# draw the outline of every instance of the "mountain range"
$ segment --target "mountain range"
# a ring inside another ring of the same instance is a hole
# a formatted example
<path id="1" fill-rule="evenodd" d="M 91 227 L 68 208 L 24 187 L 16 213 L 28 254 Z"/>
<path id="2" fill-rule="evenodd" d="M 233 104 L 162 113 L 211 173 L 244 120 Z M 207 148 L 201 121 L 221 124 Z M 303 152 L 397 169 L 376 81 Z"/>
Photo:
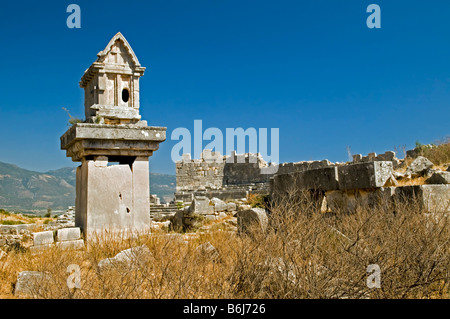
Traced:
<path id="1" fill-rule="evenodd" d="M 49 171 L 45 173 L 27 170 L 19 167 L 17 165 L 0 162 L 0 207 L 9 211 L 32 212 L 37 213 L 46 212 L 49 207 L 54 211 L 66 210 L 68 206 L 75 206 L 75 197 L 76 167 L 68 167 Z M 172 200 L 175 190 L 176 177 L 173 175 L 154 173 L 150 173 L 150 185 L 151 193 L 160 197 L 162 202 Z"/>

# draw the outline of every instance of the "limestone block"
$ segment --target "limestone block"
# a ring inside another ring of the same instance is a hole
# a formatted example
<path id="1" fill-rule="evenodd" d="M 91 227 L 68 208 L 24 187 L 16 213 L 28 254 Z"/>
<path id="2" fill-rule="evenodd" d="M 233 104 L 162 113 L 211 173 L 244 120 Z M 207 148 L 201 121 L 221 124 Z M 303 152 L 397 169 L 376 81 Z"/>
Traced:
<path id="1" fill-rule="evenodd" d="M 213 221 L 219 219 L 217 218 L 219 217 L 214 214 L 210 215 L 212 214 L 206 214 L 208 215 L 204 215 L 204 218 L 209 221 Z"/>
<path id="2" fill-rule="evenodd" d="M 237 209 L 237 205 L 235 203 L 231 202 L 227 203 L 227 211 L 231 212 L 232 211 L 236 211 Z"/>
<path id="3" fill-rule="evenodd" d="M 52 244 L 48 244 L 35 246 L 31 246 L 29 247 L 29 251 L 33 254 L 37 254 L 45 251 L 46 250 L 51 248 L 55 246 L 55 245 L 53 242 Z"/>
<path id="4" fill-rule="evenodd" d="M 202 244 L 196 248 L 197 252 L 204 257 L 208 258 L 212 260 L 216 260 L 218 259 L 220 255 L 216 248 L 209 242 L 205 242 L 207 243 Z"/>
<path id="5" fill-rule="evenodd" d="M 192 202 L 190 210 L 191 213 L 200 214 L 214 214 L 214 206 L 210 204 L 210 200 L 205 196 L 196 196 Z"/>
<path id="6" fill-rule="evenodd" d="M 102 260 L 98 263 L 98 269 L 101 271 L 105 269 L 117 267 L 124 267 L 128 269 L 132 269 L 144 264 L 146 260 L 152 256 L 151 252 L 145 244 L 140 246 L 134 247 L 124 250 L 120 252 L 115 256 L 111 258 L 107 258 Z"/>
<path id="7" fill-rule="evenodd" d="M 347 165 L 338 167 L 338 172 L 339 190 L 345 190 L 354 189 L 383 187 L 388 179 L 393 175 L 393 164 L 389 161 L 374 161 L 372 162 L 366 162 Z"/>
<path id="8" fill-rule="evenodd" d="M 76 226 L 80 226 L 88 238 L 91 233 L 105 230 L 116 231 L 142 231 L 149 228 L 150 224 L 150 216 L 148 212 L 150 204 L 148 170 L 148 158 L 144 157 L 136 157 L 132 163 L 127 163 L 102 167 L 95 166 L 95 161 L 89 160 L 84 161 L 81 167 L 77 172 L 77 211 Z"/>
<path id="9" fill-rule="evenodd" d="M 94 123 L 75 123 L 61 138 L 61 148 L 67 151 L 67 156 L 71 157 L 75 161 L 81 161 L 84 157 L 89 155 L 96 156 L 151 156 L 153 152 L 157 150 L 161 142 L 165 141 L 166 137 L 166 127 L 157 127 L 137 126 L 132 124 L 124 125 L 92 124 Z"/>
<path id="10" fill-rule="evenodd" d="M 17 296 L 30 296 L 35 297 L 39 295 L 45 285 L 48 284 L 51 279 L 51 275 L 48 273 L 36 271 L 20 271 L 15 285 L 14 294 Z"/>
<path id="11" fill-rule="evenodd" d="M 426 183 L 429 184 L 450 184 L 450 172 L 442 171 L 438 171 L 434 173 L 433 173 L 431 177 L 426 180 Z"/>
<path id="12" fill-rule="evenodd" d="M 268 224 L 268 210 L 261 208 L 250 208 L 252 209 L 239 211 L 237 214 L 238 232 L 240 234 L 248 232 L 251 227 L 255 227 L 263 232 L 265 232 L 267 228 Z"/>
<path id="13" fill-rule="evenodd" d="M 359 208 L 363 208 L 372 207 L 377 204 L 381 204 L 384 196 L 390 201 L 390 197 L 386 197 L 387 193 L 386 191 L 381 192 L 380 189 L 370 190 L 368 191 L 360 189 L 356 189 L 354 190 L 339 190 L 327 191 L 325 194 L 327 207 L 326 211 L 330 211 L 336 213 L 354 213 Z"/>
<path id="14" fill-rule="evenodd" d="M 450 213 L 450 185 L 446 185 L 424 185 L 402 186 L 395 189 L 394 199 L 397 201 L 408 202 L 414 203 L 416 200 L 421 209 L 428 213 Z"/>
<path id="15" fill-rule="evenodd" d="M 71 249 L 75 250 L 84 248 L 84 241 L 83 239 L 80 239 L 76 240 L 70 240 L 56 243 L 56 247 L 64 250 Z"/>
<path id="16" fill-rule="evenodd" d="M 379 156 L 382 156 L 382 160 L 387 161 L 393 161 L 396 157 L 396 153 L 392 151 L 388 151 L 383 154 Z"/>
<path id="17" fill-rule="evenodd" d="M 218 216 L 216 217 L 220 218 L 218 219 L 225 218 L 228 216 L 224 211 L 220 211 L 222 212 L 219 212 Z"/>
<path id="18" fill-rule="evenodd" d="M 251 208 L 251 206 L 246 204 L 240 204 L 238 208 L 239 211 L 250 210 Z"/>
<path id="19" fill-rule="evenodd" d="M 355 163 L 357 163 L 361 161 L 362 159 L 362 155 L 360 154 L 356 154 L 352 156 L 354 164 Z"/>
<path id="20" fill-rule="evenodd" d="M 226 211 L 228 207 L 227 205 L 228 204 L 223 201 L 219 199 L 214 197 L 210 201 L 214 206 L 214 210 L 215 212 Z"/>
<path id="21" fill-rule="evenodd" d="M 308 170 L 302 172 L 294 173 L 294 181 L 296 186 L 303 189 L 312 189 L 331 190 L 335 190 L 339 188 L 338 175 L 338 167 L 326 167 L 323 168 Z"/>
<path id="22" fill-rule="evenodd" d="M 73 227 L 69 228 L 64 228 L 57 230 L 57 237 L 56 237 L 58 242 L 69 241 L 77 240 L 80 239 L 81 235 L 81 232 L 79 227 Z"/>
<path id="23" fill-rule="evenodd" d="M 422 156 L 419 156 L 407 167 L 406 172 L 407 174 L 418 175 L 424 175 L 427 170 L 431 168 L 434 164 L 426 158 Z"/>
<path id="24" fill-rule="evenodd" d="M 335 213 L 354 213 L 358 206 L 359 193 L 356 191 L 334 190 L 332 191 L 327 191 L 325 195 L 326 196 L 327 210 Z"/>
<path id="25" fill-rule="evenodd" d="M 37 232 L 33 233 L 33 236 L 34 246 L 46 245 L 53 244 L 54 242 L 53 231 L 44 231 L 42 232 Z"/>

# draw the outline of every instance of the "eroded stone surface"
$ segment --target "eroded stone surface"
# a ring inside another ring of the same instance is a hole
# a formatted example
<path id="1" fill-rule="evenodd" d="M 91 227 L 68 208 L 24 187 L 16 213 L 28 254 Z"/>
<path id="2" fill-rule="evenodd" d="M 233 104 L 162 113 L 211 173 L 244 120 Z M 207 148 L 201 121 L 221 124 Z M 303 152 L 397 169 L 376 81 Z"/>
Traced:
<path id="1" fill-rule="evenodd" d="M 433 163 L 426 158 L 422 156 L 418 156 L 407 168 L 406 173 L 407 173 L 420 176 L 425 174 L 425 172 L 433 166 Z"/>
<path id="2" fill-rule="evenodd" d="M 81 236 L 81 232 L 79 227 L 71 227 L 69 228 L 64 228 L 57 230 L 57 234 L 56 238 L 58 242 L 66 241 L 79 240 Z"/>
<path id="3" fill-rule="evenodd" d="M 437 171 L 432 174 L 430 178 L 426 180 L 426 183 L 429 184 L 450 184 L 450 172 L 442 171 Z"/>
<path id="4" fill-rule="evenodd" d="M 338 171 L 339 189 L 342 190 L 353 189 L 368 188 L 383 187 L 388 179 L 392 176 L 393 170 L 393 166 L 392 162 L 386 161 L 373 161 L 375 162 L 360 163 L 342 166 L 339 167 Z"/>
<path id="5" fill-rule="evenodd" d="M 210 200 L 205 196 L 196 196 L 192 202 L 192 203 L 190 207 L 190 212 L 194 214 L 201 214 L 205 215 L 214 214 L 214 205 L 210 204 Z"/>
<path id="6" fill-rule="evenodd" d="M 251 227 L 255 227 L 263 232 L 267 229 L 268 223 L 268 211 L 263 208 L 252 208 L 248 210 L 243 210 L 238 212 L 237 215 L 238 233 L 246 233 Z"/>
<path id="7" fill-rule="evenodd" d="M 50 274 L 44 272 L 34 271 L 23 271 L 18 274 L 18 277 L 15 285 L 14 294 L 17 296 L 28 296 L 35 297 L 39 295 L 42 290 L 44 285 L 52 278 Z"/>
<path id="8" fill-rule="evenodd" d="M 54 240 L 53 231 L 44 231 L 42 232 L 37 232 L 33 233 L 33 238 L 34 246 L 49 245 L 54 243 Z"/>
<path id="9" fill-rule="evenodd" d="M 113 268 L 124 267 L 128 269 L 132 269 L 133 267 L 137 267 L 142 264 L 145 263 L 146 259 L 150 258 L 152 255 L 150 249 L 145 245 L 134 247 L 122 251 L 118 253 L 118 254 L 111 258 L 107 258 L 102 260 L 98 263 L 98 267 L 100 271 Z"/>

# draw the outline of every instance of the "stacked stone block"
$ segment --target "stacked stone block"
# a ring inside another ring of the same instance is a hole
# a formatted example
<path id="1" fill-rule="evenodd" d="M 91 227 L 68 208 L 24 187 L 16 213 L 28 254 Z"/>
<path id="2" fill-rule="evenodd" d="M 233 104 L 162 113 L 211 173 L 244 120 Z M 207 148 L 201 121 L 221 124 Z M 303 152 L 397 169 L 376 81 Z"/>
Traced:
<path id="1" fill-rule="evenodd" d="M 442 212 L 446 213 L 450 212 L 450 185 L 444 184 L 391 187 L 394 180 L 394 166 L 392 161 L 372 161 L 370 162 L 360 162 L 344 165 L 274 176 L 271 185 L 271 197 L 276 200 L 294 194 L 295 190 L 301 189 L 315 191 L 316 200 L 327 205 L 320 205 L 322 212 L 333 211 L 333 212 L 344 211 L 354 212 L 359 205 L 373 206 L 383 200 L 392 202 L 417 200 L 424 211 L 431 213 Z M 324 196 L 316 196 L 320 193 Z"/>
<path id="2" fill-rule="evenodd" d="M 388 151 L 386 152 L 378 155 L 374 152 L 369 154 L 365 156 L 360 155 L 362 154 L 357 154 L 353 155 L 353 163 L 369 162 L 378 161 L 391 161 L 393 164 L 394 168 L 397 168 L 400 164 L 400 160 L 396 157 L 396 153 L 392 151 Z"/>
<path id="3" fill-rule="evenodd" d="M 44 249 L 53 247 L 55 246 L 62 249 L 80 249 L 84 247 L 84 241 L 81 237 L 81 232 L 79 227 L 72 227 L 68 228 L 64 228 L 56 230 L 56 239 L 54 231 L 49 231 L 37 232 L 33 233 L 33 246 L 29 247 L 32 253 L 38 252 Z"/>
<path id="4" fill-rule="evenodd" d="M 250 193 L 261 193 L 268 194 L 270 177 L 274 174 L 268 174 L 264 169 L 272 167 L 267 164 L 259 154 L 237 154 L 234 152 L 229 156 L 223 156 L 219 153 L 207 149 L 202 152 L 200 159 L 191 159 L 190 154 L 183 154 L 182 159 L 176 163 L 176 187 L 175 200 L 190 203 L 194 197 L 206 192 L 206 196 L 209 198 L 217 197 L 223 200 L 230 199 L 244 198 Z"/>

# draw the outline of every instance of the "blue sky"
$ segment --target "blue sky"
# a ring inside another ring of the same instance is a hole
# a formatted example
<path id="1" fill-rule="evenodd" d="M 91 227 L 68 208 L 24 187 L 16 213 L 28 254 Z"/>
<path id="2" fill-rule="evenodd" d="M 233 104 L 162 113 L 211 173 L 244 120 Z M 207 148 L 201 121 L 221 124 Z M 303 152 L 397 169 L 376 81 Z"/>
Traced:
<path id="1" fill-rule="evenodd" d="M 78 83 L 85 69 L 89 67 L 114 34 L 120 31 L 127 39 L 146 71 L 140 82 L 142 116 L 150 125 L 167 127 L 168 138 L 150 160 L 151 171 L 174 174 L 174 165 L 169 154 L 177 141 L 171 141 L 170 134 L 177 126 L 193 130 L 194 120 L 203 120 L 203 128 L 216 127 L 225 132 L 225 128 L 280 128 L 279 162 L 328 159 L 332 161 L 347 161 L 347 145 L 353 153 L 383 152 L 404 146 L 408 149 L 413 148 L 416 141 L 431 143 L 449 136 L 450 72 L 450 0 L 415 1 L 313 0 L 303 1 L 269 0 L 228 0 L 90 1 L 72 0 L 68 1 L 1 1 L 0 6 L 0 58 L 2 62 L 0 84 L 0 161 L 13 163 L 28 169 L 42 171 L 77 165 L 60 150 L 59 138 L 68 128 L 68 115 L 61 107 L 69 109 L 72 116 L 84 117 L 83 92 Z M 73 2 L 81 7 L 81 29 L 70 29 L 66 26 L 67 6 Z M 369 29 L 366 25 L 367 5 L 377 3 L 381 9 L 381 29 Z"/>

